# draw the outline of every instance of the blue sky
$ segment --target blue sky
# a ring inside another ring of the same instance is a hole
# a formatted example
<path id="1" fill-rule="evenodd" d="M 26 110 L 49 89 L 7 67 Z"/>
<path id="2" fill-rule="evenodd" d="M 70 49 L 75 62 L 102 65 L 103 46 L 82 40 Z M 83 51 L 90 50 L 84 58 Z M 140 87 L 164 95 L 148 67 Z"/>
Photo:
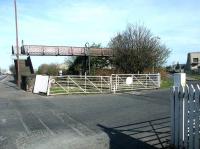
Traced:
<path id="1" fill-rule="evenodd" d="M 164 44 L 173 51 L 172 52 L 166 64 L 171 64 L 178 61 L 181 63 L 186 63 L 187 52 L 200 51 L 200 8 L 199 10 L 200 0 L 170 0 L 166 1 L 156 0 L 95 0 L 36 0 L 17 0 L 18 9 L 19 33 L 19 41 L 24 40 L 24 44 L 36 44 L 57 45 L 84 46 L 85 42 L 94 43 L 101 43 L 105 48 L 109 41 L 116 33 L 124 30 L 129 23 L 134 24 L 142 24 L 149 28 L 155 36 L 159 36 Z M 14 13 L 13 0 L 0 0 L 0 68 L 7 69 L 13 62 L 11 55 L 11 47 L 15 42 L 15 34 Z M 32 57 L 34 68 L 36 68 L 41 64 L 54 62 L 61 63 L 64 61 L 64 57 Z"/>

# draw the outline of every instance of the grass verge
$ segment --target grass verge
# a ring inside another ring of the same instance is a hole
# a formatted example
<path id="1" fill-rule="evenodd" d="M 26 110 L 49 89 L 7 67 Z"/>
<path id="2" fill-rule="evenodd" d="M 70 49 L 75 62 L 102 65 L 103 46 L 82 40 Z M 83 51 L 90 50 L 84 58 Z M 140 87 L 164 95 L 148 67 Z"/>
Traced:
<path id="1" fill-rule="evenodd" d="M 161 87 L 159 88 L 164 89 L 165 89 L 169 88 L 173 86 L 173 82 L 172 79 L 166 78 L 162 80 L 161 81 Z"/>

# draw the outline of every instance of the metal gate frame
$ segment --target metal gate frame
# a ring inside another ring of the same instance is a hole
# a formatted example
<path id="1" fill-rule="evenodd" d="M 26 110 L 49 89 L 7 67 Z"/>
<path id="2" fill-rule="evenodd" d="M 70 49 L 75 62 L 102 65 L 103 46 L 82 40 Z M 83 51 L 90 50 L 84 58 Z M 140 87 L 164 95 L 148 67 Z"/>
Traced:
<path id="1" fill-rule="evenodd" d="M 47 95 L 51 95 L 66 94 L 80 94 L 105 93 L 110 93 L 110 76 L 87 76 L 69 75 L 67 76 L 51 76 L 50 79 L 48 87 L 48 91 Z"/>
<path id="2" fill-rule="evenodd" d="M 160 75 L 159 73 L 157 74 L 112 74 L 111 77 L 111 90 L 113 93 L 118 92 L 122 92 L 135 90 L 142 89 L 155 89 L 160 88 Z M 131 84 L 127 84 L 127 78 L 131 78 L 132 82 Z"/>
<path id="3" fill-rule="evenodd" d="M 113 74 L 110 76 L 89 76 L 85 75 L 83 76 L 77 75 L 57 76 L 50 76 L 47 95 L 51 95 L 70 94 L 79 94 L 106 93 L 110 93 L 123 92 L 136 90 L 141 89 L 152 89 L 159 88 L 160 86 L 160 75 L 159 73 L 157 74 Z M 127 81 L 128 77 L 131 81 L 132 83 L 127 85 Z"/>

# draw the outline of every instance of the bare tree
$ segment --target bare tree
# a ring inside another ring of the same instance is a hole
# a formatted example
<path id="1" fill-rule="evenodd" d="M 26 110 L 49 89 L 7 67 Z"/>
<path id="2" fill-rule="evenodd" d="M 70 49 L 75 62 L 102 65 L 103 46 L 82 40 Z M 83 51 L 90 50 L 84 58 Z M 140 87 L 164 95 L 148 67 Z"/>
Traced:
<path id="1" fill-rule="evenodd" d="M 170 51 L 165 45 L 161 43 L 160 38 L 157 36 L 153 36 L 150 30 L 143 26 L 133 25 L 131 25 L 131 24 L 127 26 L 126 30 L 121 33 L 118 33 L 114 38 L 113 37 L 109 43 L 110 48 L 114 49 L 115 54 L 114 61 L 116 66 L 123 70 L 124 72 L 128 73 L 132 73 L 143 72 L 145 68 L 150 68 L 159 67 L 163 65 L 166 61 L 169 56 L 170 52 Z"/>

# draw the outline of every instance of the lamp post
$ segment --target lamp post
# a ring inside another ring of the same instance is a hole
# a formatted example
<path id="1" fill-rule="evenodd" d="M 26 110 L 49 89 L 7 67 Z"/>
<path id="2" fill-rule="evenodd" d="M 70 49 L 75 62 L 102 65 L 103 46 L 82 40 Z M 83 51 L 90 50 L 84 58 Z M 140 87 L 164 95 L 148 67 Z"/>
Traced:
<path id="1" fill-rule="evenodd" d="M 16 34 L 16 42 L 17 56 L 16 54 L 17 58 L 17 84 L 19 88 L 20 86 L 20 76 L 19 61 L 19 52 L 18 37 L 18 27 L 17 12 L 17 7 L 16 0 L 14 0 L 15 15 L 15 20 Z"/>

